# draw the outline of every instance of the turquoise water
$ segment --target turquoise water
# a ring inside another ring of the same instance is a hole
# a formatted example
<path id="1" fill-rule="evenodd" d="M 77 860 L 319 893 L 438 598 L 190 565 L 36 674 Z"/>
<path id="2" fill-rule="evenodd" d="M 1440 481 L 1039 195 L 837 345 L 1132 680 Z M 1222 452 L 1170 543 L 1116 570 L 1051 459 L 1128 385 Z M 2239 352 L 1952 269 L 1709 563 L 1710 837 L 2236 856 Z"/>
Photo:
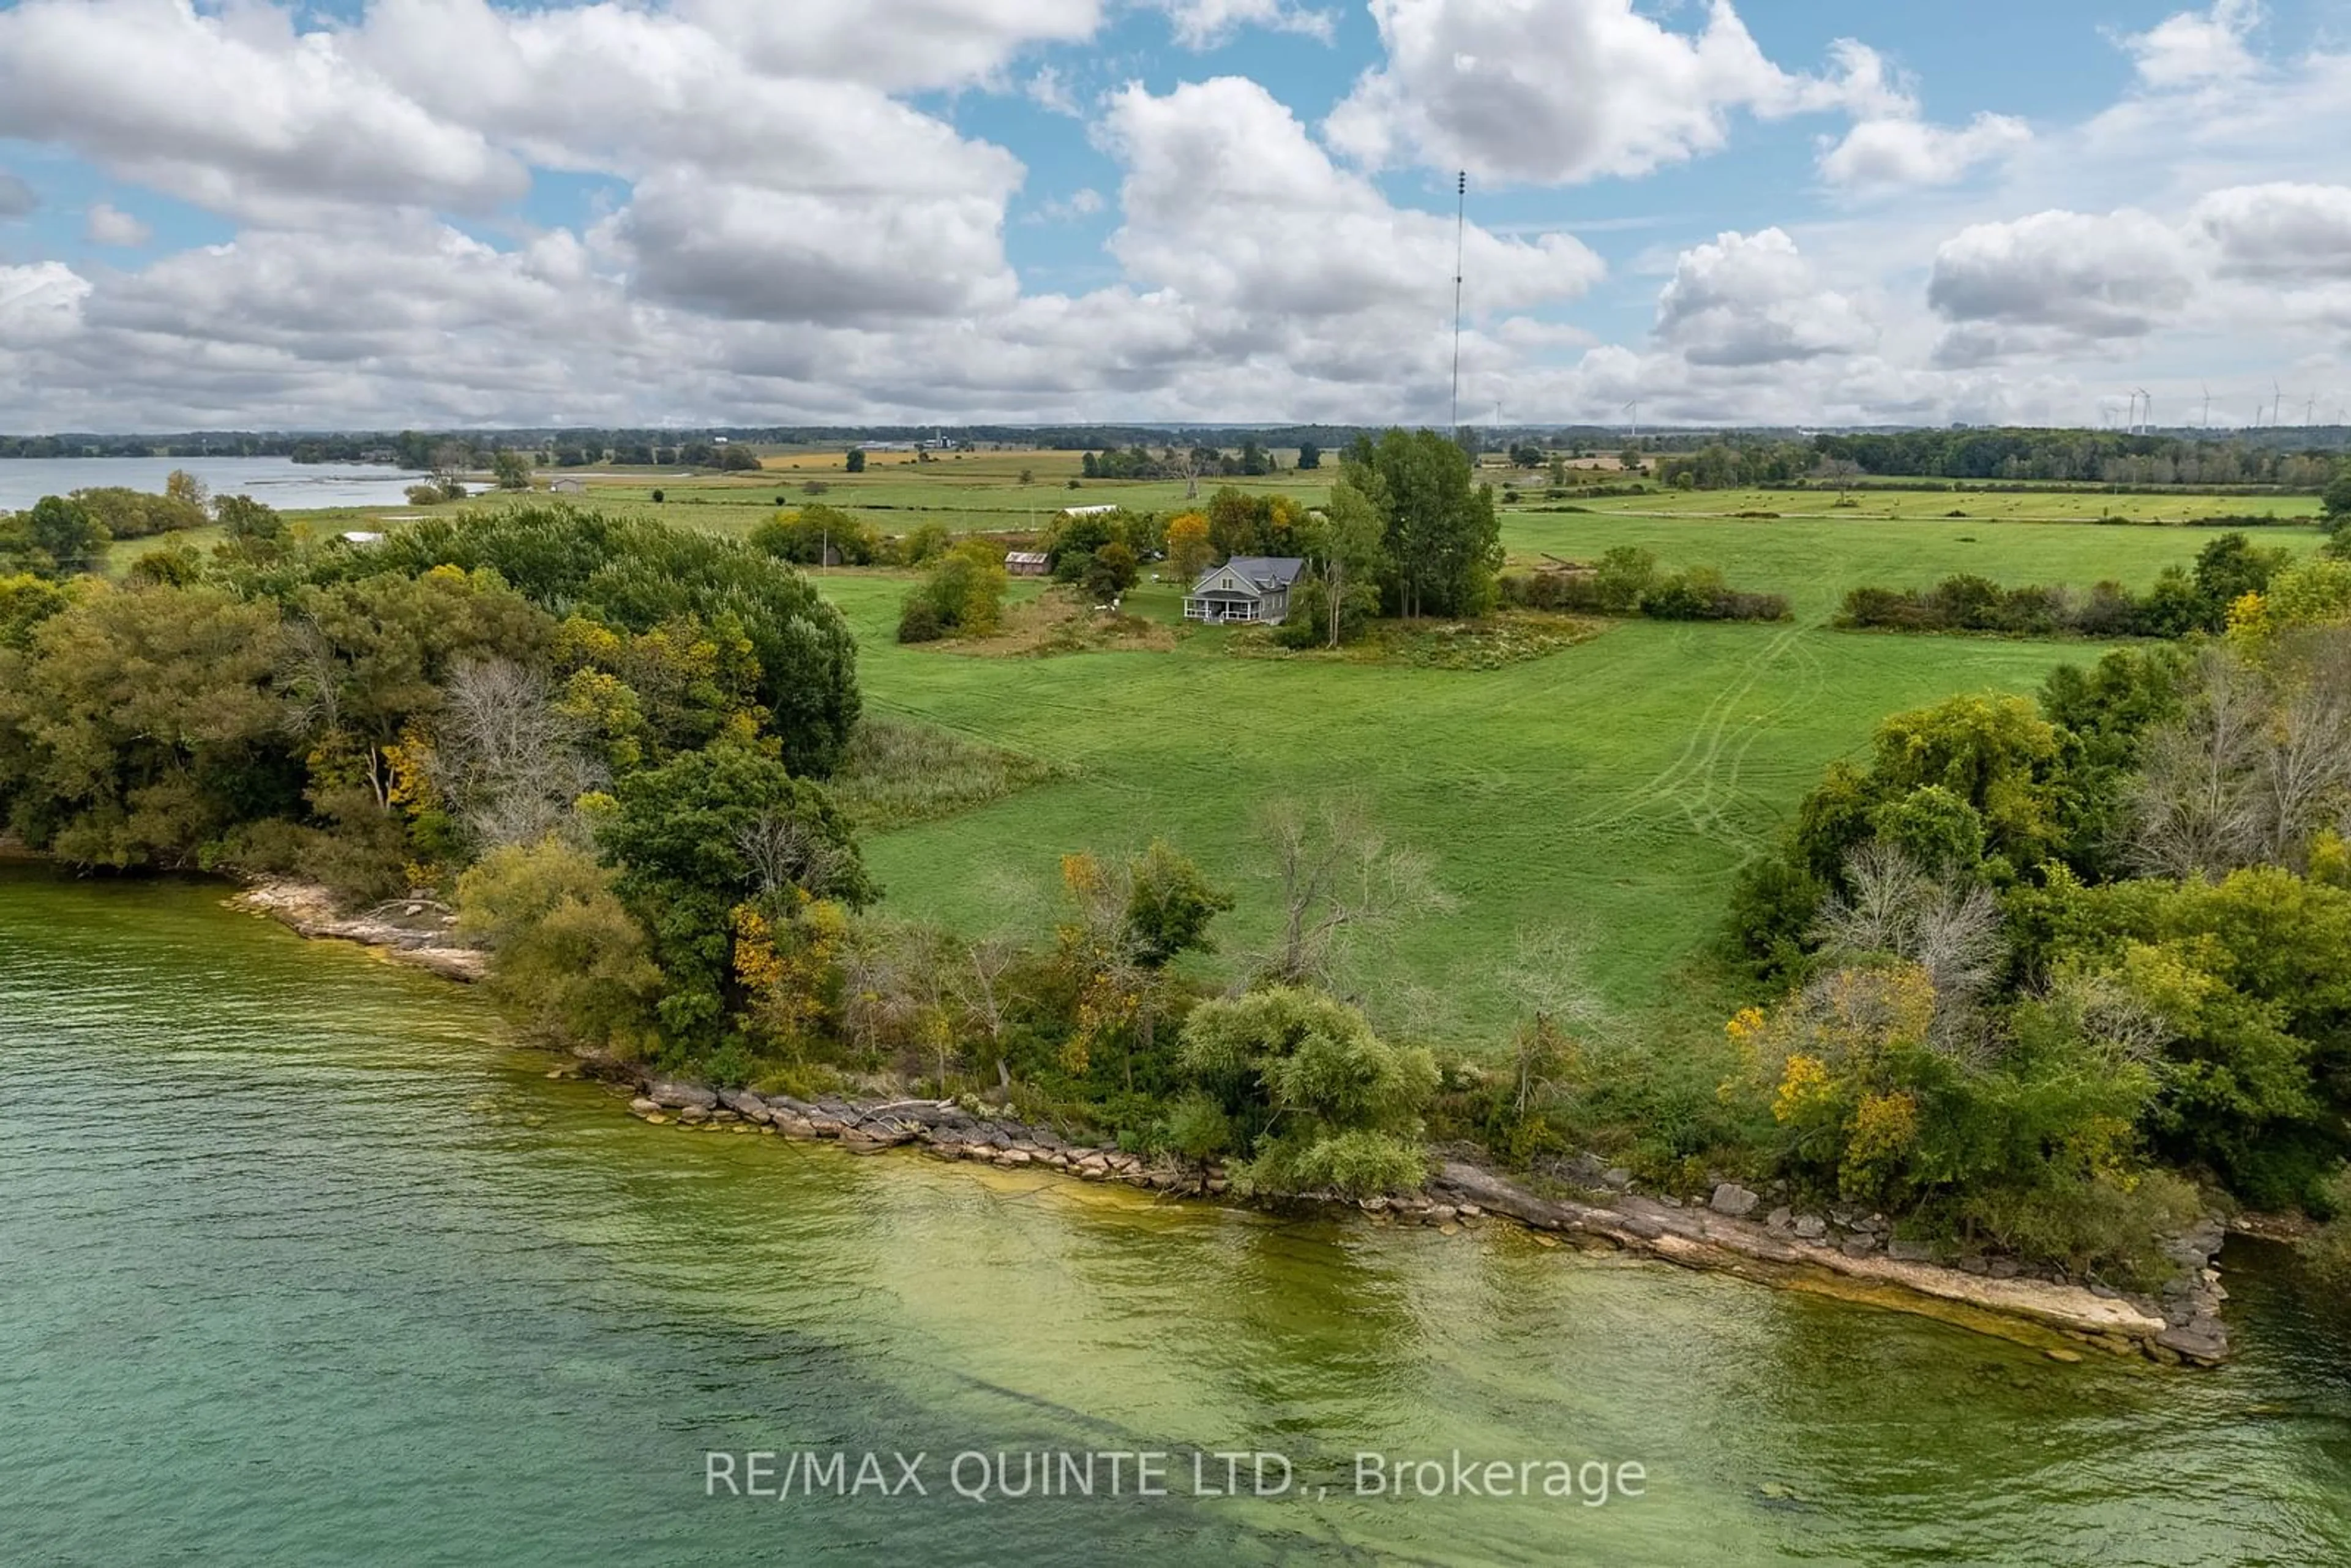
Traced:
<path id="1" fill-rule="evenodd" d="M 1039 1176 L 635 1123 L 603 1087 L 546 1079 L 547 1058 L 509 1047 L 474 994 L 222 909 L 216 885 L 72 883 L 11 871 L 0 887 L 0 1563 L 1446 1563 L 2302 1564 L 2351 1561 L 2351 1312 L 2305 1288 L 2283 1253 L 2231 1249 L 2240 1362 L 2201 1376 L 2101 1359 L 2076 1365 L 1923 1319 L 1543 1247 L 1503 1230 L 1444 1236 L 1187 1206 Z M 1639 1463 L 1646 1494 L 1593 1507 L 1555 1499 L 1355 1497 L 1354 1454 L 1449 1458 Z M 705 1497 L 706 1453 L 804 1449 L 921 1453 L 929 1496 Z M 947 1488 L 956 1452 L 1167 1451 L 1167 1496 L 1080 1496 L 968 1501 Z M 1299 1483 L 1280 1500 L 1192 1496 L 1191 1451 L 1280 1452 Z"/>

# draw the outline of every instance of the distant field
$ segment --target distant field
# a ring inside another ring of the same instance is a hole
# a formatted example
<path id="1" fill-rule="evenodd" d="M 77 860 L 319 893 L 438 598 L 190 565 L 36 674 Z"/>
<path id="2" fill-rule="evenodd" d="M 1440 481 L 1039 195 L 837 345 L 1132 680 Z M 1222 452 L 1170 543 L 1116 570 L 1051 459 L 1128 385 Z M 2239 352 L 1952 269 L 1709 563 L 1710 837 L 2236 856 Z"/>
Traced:
<path id="1" fill-rule="evenodd" d="M 1889 522 L 1862 514 L 1840 514 L 1833 520 L 1747 520 L 1691 515 L 1602 515 L 1511 513 L 1503 515 L 1504 543 L 1513 560 L 1540 566 L 1547 556 L 1589 561 L 1611 547 L 1634 546 L 1652 550 L 1667 570 L 1704 564 L 1718 567 L 1740 589 L 1786 593 L 1801 618 L 1822 621 L 1834 612 L 1847 589 L 1859 584 L 1923 588 L 1954 572 L 1973 572 L 2006 584 L 2067 583 L 2081 589 L 2108 578 L 2142 590 L 2168 565 L 2187 562 L 2222 528 L 1986 520 Z M 2314 527 L 2244 529 L 2258 544 L 2307 552 L 2320 538 Z"/>
<path id="2" fill-rule="evenodd" d="M 1743 513 L 1774 513 L 1782 517 L 1829 520 L 1975 520 L 2094 522 L 2104 517 L 2136 522 L 2189 522 L 2218 516 L 2273 517 L 2283 522 L 2315 520 L 2319 501 L 2314 496 L 2213 496 L 2107 493 L 2095 488 L 2016 494 L 1861 489 L 1850 492 L 1854 507 L 1838 507 L 1839 495 L 1823 490 L 1663 491 L 1645 496 L 1596 497 L 1580 500 L 1572 494 L 1560 503 L 1544 499 L 1540 490 L 1522 489 L 1521 507 L 1583 506 L 1596 513 L 1735 517 Z"/>
<path id="3" fill-rule="evenodd" d="M 1187 505 L 1182 481 L 1120 482 L 1082 480 L 1074 491 L 1068 481 L 1078 476 L 1082 455 L 1073 452 L 994 453 L 934 455 L 932 462 L 916 464 L 910 454 L 874 454 L 864 474 L 846 474 L 841 451 L 769 456 L 765 473 L 680 477 L 653 471 L 590 477 L 581 502 L 609 510 L 653 515 L 684 526 L 732 534 L 745 533 L 778 507 L 820 502 L 858 517 L 885 533 L 902 533 L 934 523 L 956 533 L 1039 530 L 1068 506 L 1115 504 L 1144 511 L 1170 512 Z M 1281 490 L 1316 506 L 1326 497 L 1333 469 L 1244 481 L 1247 488 Z M 550 498 L 539 490 L 528 497 L 488 492 L 469 505 L 507 505 Z M 1203 499 L 1223 481 L 1207 479 L 1200 486 Z"/>

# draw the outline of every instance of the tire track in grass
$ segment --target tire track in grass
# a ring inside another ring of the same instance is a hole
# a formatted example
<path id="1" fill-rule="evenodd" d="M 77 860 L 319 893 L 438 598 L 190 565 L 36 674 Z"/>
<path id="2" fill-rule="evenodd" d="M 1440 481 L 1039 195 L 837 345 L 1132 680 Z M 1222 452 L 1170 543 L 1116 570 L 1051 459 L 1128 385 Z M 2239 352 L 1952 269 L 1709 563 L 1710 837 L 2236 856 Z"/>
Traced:
<path id="1" fill-rule="evenodd" d="M 1782 701 L 1742 722 L 1743 735 L 1730 755 L 1727 770 L 1708 776 L 1708 820 L 1717 841 L 1745 852 L 1753 851 L 1761 832 L 1740 828 L 1726 818 L 1725 811 L 1747 799 L 1760 800 L 1740 785 L 1747 760 L 1758 742 L 1775 730 L 1785 715 L 1812 706 L 1826 688 L 1825 666 L 1810 628 L 1795 627 L 1775 640 L 1768 656 L 1775 660 L 1783 654 L 1791 655 Z"/>
<path id="2" fill-rule="evenodd" d="M 1740 674 L 1709 698 L 1676 758 L 1664 768 L 1614 804 L 1579 819 L 1573 827 L 1586 832 L 1622 829 L 1643 840 L 1680 836 L 1667 822 L 1657 821 L 1655 807 L 1670 807 L 1687 829 L 1707 838 L 1730 834 L 1740 848 L 1751 841 L 1751 835 L 1740 833 L 1722 819 L 1723 805 L 1736 793 L 1737 774 L 1746 750 L 1788 709 L 1811 699 L 1817 685 L 1788 694 L 1763 713 L 1733 720 L 1733 716 L 1767 675 L 1775 675 L 1792 647 L 1800 649 L 1806 628 L 1797 624 L 1776 631 L 1761 653 L 1742 664 Z M 1728 782 L 1717 776 L 1723 752 L 1734 736 L 1741 737 Z M 1817 661 L 1807 655 L 1803 662 L 1817 675 Z"/>

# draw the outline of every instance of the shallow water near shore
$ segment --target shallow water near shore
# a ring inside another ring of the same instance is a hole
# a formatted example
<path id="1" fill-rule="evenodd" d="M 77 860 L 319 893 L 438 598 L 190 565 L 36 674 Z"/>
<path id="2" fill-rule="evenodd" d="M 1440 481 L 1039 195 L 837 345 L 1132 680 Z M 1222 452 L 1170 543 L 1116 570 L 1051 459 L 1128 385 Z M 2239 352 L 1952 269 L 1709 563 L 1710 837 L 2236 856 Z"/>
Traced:
<path id="1" fill-rule="evenodd" d="M 2304 1285 L 2287 1253 L 2234 1242 L 2226 1259 L 2239 1360 L 2200 1375 L 2097 1357 L 2075 1365 L 1932 1321 L 1646 1264 L 1593 1259 L 1499 1228 L 1457 1235 L 1159 1202 L 1134 1189 L 634 1122 L 605 1087 L 546 1079 L 550 1059 L 510 1045 L 477 994 L 224 909 L 218 883 L 65 882 L 40 869 L 0 872 L 0 1563 L 549 1563 L 1140 1562 L 2314 1563 L 2351 1560 L 2351 1311 Z M 1355 1455 L 1448 1459 L 1638 1462 L 1641 1498 L 1357 1497 Z M 705 1452 L 817 1449 L 923 1455 L 928 1496 L 705 1497 Z M 1167 1496 L 1107 1495 L 967 1500 L 947 1485 L 962 1451 L 1041 1451 L 1168 1452 Z M 1233 1448 L 1285 1455 L 1297 1484 L 1280 1500 L 1195 1496 L 1191 1453 Z"/>

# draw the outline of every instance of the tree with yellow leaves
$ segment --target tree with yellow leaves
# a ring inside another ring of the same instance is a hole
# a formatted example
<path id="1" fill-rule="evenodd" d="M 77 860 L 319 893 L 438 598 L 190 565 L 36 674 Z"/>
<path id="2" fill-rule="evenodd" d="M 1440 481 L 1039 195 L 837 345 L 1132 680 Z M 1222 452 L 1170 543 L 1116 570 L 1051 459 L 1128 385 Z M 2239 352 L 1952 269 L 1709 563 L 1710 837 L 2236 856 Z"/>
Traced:
<path id="1" fill-rule="evenodd" d="M 1210 540 L 1209 518 L 1199 511 L 1187 511 L 1170 520 L 1166 527 L 1165 545 L 1168 560 L 1179 579 L 1187 584 L 1196 581 L 1213 562 L 1213 547 Z"/>

